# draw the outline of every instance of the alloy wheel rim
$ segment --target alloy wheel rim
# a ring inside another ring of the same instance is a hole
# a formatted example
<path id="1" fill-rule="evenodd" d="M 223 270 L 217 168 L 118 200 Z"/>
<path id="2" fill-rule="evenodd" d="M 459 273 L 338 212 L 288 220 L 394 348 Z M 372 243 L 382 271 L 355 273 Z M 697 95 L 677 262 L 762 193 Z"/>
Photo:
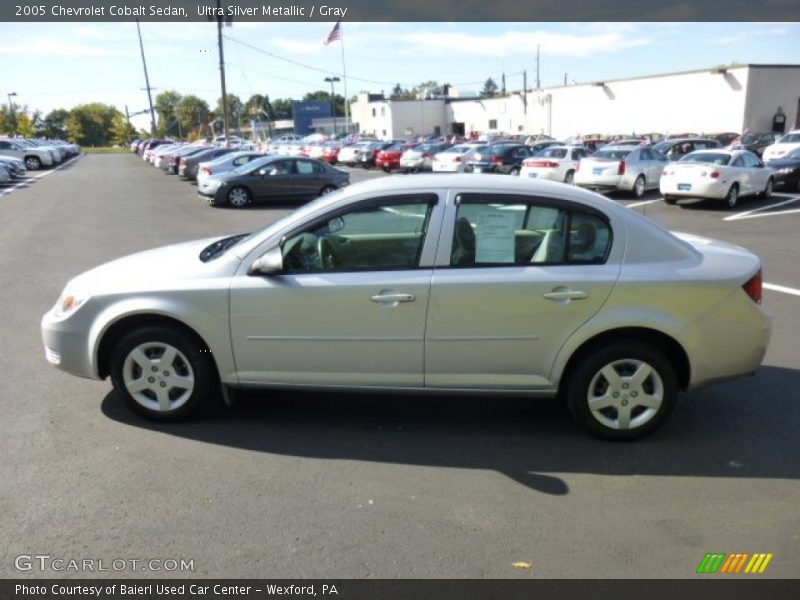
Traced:
<path id="1" fill-rule="evenodd" d="M 621 359 L 605 364 L 593 377 L 588 388 L 587 401 L 592 416 L 601 424 L 611 429 L 620 430 L 629 430 L 641 427 L 653 419 L 658 413 L 664 398 L 664 384 L 656 369 L 646 362 L 638 359 Z"/>
<path id="2" fill-rule="evenodd" d="M 728 205 L 731 207 L 735 206 L 737 202 L 738 197 L 738 193 L 736 188 L 735 187 L 731 188 L 731 189 L 729 193 L 728 200 Z"/>
<path id="3" fill-rule="evenodd" d="M 230 192 L 230 201 L 232 205 L 239 207 L 244 206 L 247 202 L 247 195 L 245 191 L 241 189 L 236 189 Z"/>
<path id="4" fill-rule="evenodd" d="M 642 196 L 644 192 L 645 183 L 643 179 L 640 177 L 636 179 L 636 195 L 638 196 Z"/>
<path id="5" fill-rule="evenodd" d="M 194 374 L 191 365 L 183 353 L 172 345 L 161 342 L 145 342 L 132 349 L 127 355 L 123 365 L 123 379 L 126 390 L 137 403 L 150 410 L 157 412 L 168 412 L 176 410 L 186 403 L 192 394 L 195 384 Z"/>

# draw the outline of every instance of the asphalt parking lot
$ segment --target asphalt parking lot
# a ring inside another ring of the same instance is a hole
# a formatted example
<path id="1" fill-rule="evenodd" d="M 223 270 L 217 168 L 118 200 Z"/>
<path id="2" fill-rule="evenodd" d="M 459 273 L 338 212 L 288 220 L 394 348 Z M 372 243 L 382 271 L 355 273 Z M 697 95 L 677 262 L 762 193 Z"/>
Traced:
<path id="1" fill-rule="evenodd" d="M 775 555 L 763 577 L 796 577 L 800 550 L 796 503 L 800 493 L 800 358 L 800 266 L 797 231 L 800 226 L 800 195 L 743 201 L 733 213 L 705 203 L 668 207 L 652 192 L 640 202 L 619 194 L 615 199 L 676 230 L 719 238 L 746 246 L 761 256 L 764 264 L 764 303 L 774 320 L 773 339 L 763 367 L 753 376 L 684 395 L 669 422 L 652 436 L 627 445 L 588 438 L 558 402 L 537 400 L 258 392 L 244 394 L 233 409 L 220 408 L 199 421 L 161 426 L 136 418 L 114 397 L 109 383 L 77 379 L 50 367 L 44 359 L 38 323 L 71 276 L 116 257 L 168 243 L 252 230 L 283 215 L 291 206 L 240 209 L 213 209 L 197 198 L 195 187 L 127 155 L 88 155 L 0 198 L 0 278 L 6 306 L 0 323 L 3 417 L 0 432 L 0 538 L 0 577 L 91 576 L 505 578 L 692 577 L 706 552 L 769 552 Z M 42 554 L 69 559 L 193 559 L 194 572 L 19 572 L 13 564 L 20 554 Z M 354 169 L 351 181 L 384 174 Z M 516 561 L 530 562 L 530 569 L 513 568 Z"/>

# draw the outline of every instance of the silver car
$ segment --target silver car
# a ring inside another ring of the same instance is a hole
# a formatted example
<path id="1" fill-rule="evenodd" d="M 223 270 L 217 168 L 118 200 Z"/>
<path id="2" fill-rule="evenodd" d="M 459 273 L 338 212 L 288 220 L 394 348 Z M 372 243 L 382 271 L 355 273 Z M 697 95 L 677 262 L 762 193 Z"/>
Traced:
<path id="1" fill-rule="evenodd" d="M 119 396 L 135 411 L 151 419 L 172 420 L 186 417 L 201 405 L 241 387 L 395 390 L 564 397 L 576 419 L 596 435 L 617 439 L 635 438 L 658 427 L 674 407 L 679 392 L 756 371 L 765 355 L 771 323 L 761 308 L 761 263 L 750 251 L 723 242 L 670 233 L 652 221 L 597 194 L 555 182 L 476 175 L 423 175 L 379 178 L 351 186 L 321 198 L 255 233 L 183 243 L 121 258 L 72 279 L 41 323 L 46 360 L 71 374 L 98 379 L 110 377 Z"/>
<path id="2" fill-rule="evenodd" d="M 595 190 L 615 190 L 632 192 L 637 198 L 642 197 L 647 189 L 658 189 L 662 172 L 667 162 L 666 158 L 650 146 L 633 147 L 624 145 L 607 145 L 590 156 L 581 159 L 575 172 L 573 180 L 576 185 Z"/>

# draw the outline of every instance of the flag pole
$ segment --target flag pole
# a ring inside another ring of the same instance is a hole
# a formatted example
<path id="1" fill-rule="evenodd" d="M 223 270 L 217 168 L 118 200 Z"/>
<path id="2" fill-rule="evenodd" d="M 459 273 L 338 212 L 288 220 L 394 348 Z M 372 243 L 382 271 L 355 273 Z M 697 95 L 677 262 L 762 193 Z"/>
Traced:
<path id="1" fill-rule="evenodd" d="M 349 100 L 347 90 L 347 82 L 345 60 L 345 56 L 343 36 L 343 29 L 340 33 L 340 40 L 342 56 L 343 85 L 344 89 L 345 109 L 345 132 L 348 136 L 350 133 L 349 128 L 350 124 L 349 111 Z M 341 28 L 341 21 L 340 23 L 340 30 Z"/>

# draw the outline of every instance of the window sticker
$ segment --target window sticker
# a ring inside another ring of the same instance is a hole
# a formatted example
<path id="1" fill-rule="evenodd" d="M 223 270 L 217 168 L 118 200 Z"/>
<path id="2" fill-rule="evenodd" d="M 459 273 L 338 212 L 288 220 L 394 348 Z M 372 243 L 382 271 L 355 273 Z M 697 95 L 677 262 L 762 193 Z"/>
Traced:
<path id="1" fill-rule="evenodd" d="M 476 253 L 475 257 L 477 263 L 515 263 L 515 232 L 517 219 L 515 215 L 491 210 L 483 210 L 478 213 L 476 221 Z"/>

